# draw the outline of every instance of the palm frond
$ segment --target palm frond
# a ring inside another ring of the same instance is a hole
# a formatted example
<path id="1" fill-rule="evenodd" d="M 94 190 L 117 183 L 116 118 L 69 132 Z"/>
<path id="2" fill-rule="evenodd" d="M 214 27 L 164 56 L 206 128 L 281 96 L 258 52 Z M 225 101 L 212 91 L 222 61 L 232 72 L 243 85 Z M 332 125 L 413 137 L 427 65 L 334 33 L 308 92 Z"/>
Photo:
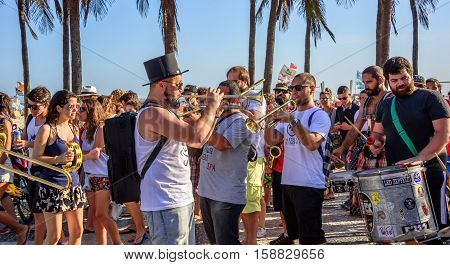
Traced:
<path id="1" fill-rule="evenodd" d="M 392 3 L 392 9 L 391 18 L 391 22 L 394 32 L 395 35 L 398 35 L 398 32 L 396 26 L 396 7 L 399 3 L 398 0 L 393 0 Z"/>
<path id="2" fill-rule="evenodd" d="M 63 11 L 60 3 L 59 0 L 54 0 L 55 12 L 57 16 L 60 23 L 64 22 L 63 21 Z"/>
<path id="3" fill-rule="evenodd" d="M 166 34 L 165 29 L 168 28 L 167 22 L 168 23 L 167 17 L 168 18 L 173 18 L 175 22 L 175 26 L 176 30 L 180 30 L 180 27 L 178 21 L 176 0 L 170 0 L 168 1 L 161 1 L 160 9 L 159 14 L 159 18 L 158 18 L 162 33 L 163 39 L 165 38 Z M 175 47 L 177 47 L 177 45 L 175 42 Z"/>
<path id="4" fill-rule="evenodd" d="M 95 17 L 96 21 L 98 21 L 104 18 L 108 12 L 108 8 L 111 7 L 114 2 L 114 0 L 82 0 L 81 5 L 83 12 L 84 26 L 86 26 L 89 13 L 90 14 L 91 14 Z"/>
<path id="5" fill-rule="evenodd" d="M 350 8 L 358 1 L 356 0 L 336 0 L 336 4 L 340 6 L 342 6 L 342 5 L 346 8 Z"/>
<path id="6" fill-rule="evenodd" d="M 142 17 L 147 17 L 148 12 L 149 8 L 149 4 L 148 0 L 136 0 L 136 5 L 138 10 Z"/>
<path id="7" fill-rule="evenodd" d="M 429 27 L 429 21 L 428 14 L 431 12 L 435 12 L 436 8 L 437 5 L 439 1 L 437 0 L 416 0 L 416 4 L 418 17 L 420 24 L 426 29 L 430 28 Z"/>
<path id="8" fill-rule="evenodd" d="M 306 19 L 310 19 L 311 23 L 311 36 L 313 37 L 315 46 L 317 46 L 317 41 L 321 39 L 324 29 L 335 43 L 336 42 L 334 34 L 328 26 L 326 20 L 326 11 L 325 4 L 323 0 L 304 0 L 298 2 L 297 8 L 298 14 L 302 16 Z"/>
<path id="9" fill-rule="evenodd" d="M 54 29 L 54 17 L 51 9 L 49 5 L 48 0 L 35 0 L 33 1 L 28 1 L 28 7 L 26 7 L 26 16 L 33 22 L 37 24 L 39 30 L 42 34 L 46 34 Z"/>
<path id="10" fill-rule="evenodd" d="M 256 15 L 256 20 L 258 23 L 262 23 L 263 12 L 265 8 L 269 5 L 270 1 L 271 0 L 262 0 L 258 8 L 255 17 Z"/>
<path id="11" fill-rule="evenodd" d="M 27 26 L 27 27 L 29 30 L 32 37 L 36 40 L 38 40 L 38 36 L 37 35 L 33 29 L 29 20 L 27 16 L 25 16 L 25 22 Z"/>
<path id="12" fill-rule="evenodd" d="M 288 27 L 291 12 L 294 7 L 294 0 L 280 0 L 279 3 L 277 13 L 277 20 L 281 20 L 279 26 L 280 30 L 286 31 Z"/>

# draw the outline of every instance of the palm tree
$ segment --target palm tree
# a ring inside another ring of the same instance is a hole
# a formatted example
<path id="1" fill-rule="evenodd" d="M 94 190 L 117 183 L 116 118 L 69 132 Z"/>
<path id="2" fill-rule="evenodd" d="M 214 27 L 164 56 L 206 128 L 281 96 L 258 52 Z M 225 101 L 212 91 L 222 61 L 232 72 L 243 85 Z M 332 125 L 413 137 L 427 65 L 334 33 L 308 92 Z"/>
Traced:
<path id="1" fill-rule="evenodd" d="M 255 46 L 256 26 L 256 12 L 255 14 L 256 6 L 256 0 L 250 0 L 250 20 L 249 47 L 249 60 L 248 67 L 250 78 L 250 82 L 252 85 L 254 81 L 255 61 Z"/>
<path id="2" fill-rule="evenodd" d="M 177 17 L 177 9 L 176 0 L 161 0 L 160 4 L 159 17 L 159 21 L 161 28 L 164 45 L 166 54 L 178 50 L 176 32 L 180 29 Z M 136 5 L 138 10 L 142 17 L 147 17 L 148 12 L 149 8 L 149 0 L 136 0 Z"/>
<path id="3" fill-rule="evenodd" d="M 264 93 L 270 93 L 270 89 L 272 80 L 273 68 L 273 62 L 275 42 L 275 33 L 276 25 L 277 21 L 281 18 L 281 23 L 279 24 L 280 30 L 287 30 L 289 19 L 290 10 L 292 9 L 292 0 L 270 0 L 270 9 L 269 17 L 267 34 L 266 51 L 265 63 L 264 76 L 265 80 L 263 88 Z M 256 14 L 257 21 L 261 22 L 263 9 L 268 6 L 269 0 L 263 0 L 260 5 Z"/>
<path id="4" fill-rule="evenodd" d="M 395 26 L 395 7 L 398 2 L 395 0 L 378 0 L 377 18 L 376 25 L 376 65 L 383 66 L 389 56 L 390 44 L 390 35 L 391 23 L 394 28 L 394 32 L 397 34 Z M 350 7 L 358 0 L 336 0 L 337 5 L 343 5 L 346 7 Z"/>
<path id="5" fill-rule="evenodd" d="M 23 72 L 24 88 L 24 95 L 27 95 L 30 89 L 30 76 L 29 67 L 28 50 L 26 28 L 28 28 L 31 34 L 34 39 L 38 39 L 37 35 L 34 31 L 31 26 L 30 20 L 36 23 L 41 33 L 45 34 L 50 31 L 52 31 L 54 27 L 53 20 L 53 16 L 49 7 L 47 1 L 18 0 L 17 5 L 18 14 L 21 39 L 21 47 Z M 24 101 L 25 107 L 25 118 L 28 114 L 27 100 Z"/>
<path id="6" fill-rule="evenodd" d="M 305 55 L 304 72 L 310 72 L 310 64 L 311 42 L 311 35 L 314 39 L 314 44 L 317 48 L 317 40 L 321 39 L 322 30 L 325 30 L 330 36 L 335 43 L 335 37 L 333 33 L 328 27 L 325 17 L 325 3 L 321 0 L 303 0 L 298 2 L 298 13 L 304 17 L 306 21 L 305 44 Z"/>
<path id="7" fill-rule="evenodd" d="M 434 12 L 439 1 L 437 0 L 410 0 L 410 6 L 412 14 L 413 22 L 413 45 L 412 49 L 413 49 L 412 55 L 413 67 L 414 74 L 418 74 L 418 48 L 419 31 L 418 22 L 426 29 L 430 28 L 429 27 L 429 23 L 428 14 L 430 10 Z"/>
<path id="8" fill-rule="evenodd" d="M 77 94 L 81 91 L 82 83 L 82 70 L 81 49 L 80 26 L 80 15 L 83 15 L 84 26 L 86 26 L 89 14 L 93 14 L 96 20 L 102 19 L 106 14 L 108 10 L 108 6 L 111 6 L 114 0 L 71 0 L 67 6 L 69 9 L 69 20 L 70 42 L 71 57 L 72 77 L 72 92 Z M 67 48 L 68 44 L 62 49 Z"/>

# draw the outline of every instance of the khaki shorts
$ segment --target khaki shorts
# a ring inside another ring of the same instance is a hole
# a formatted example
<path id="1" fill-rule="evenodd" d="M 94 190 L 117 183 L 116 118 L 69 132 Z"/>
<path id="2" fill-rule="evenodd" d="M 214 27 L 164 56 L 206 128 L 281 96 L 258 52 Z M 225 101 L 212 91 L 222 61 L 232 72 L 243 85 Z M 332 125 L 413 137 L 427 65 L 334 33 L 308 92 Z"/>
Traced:
<path id="1" fill-rule="evenodd" d="M 258 158 L 256 161 L 248 163 L 248 173 L 246 181 L 246 197 L 247 203 L 242 213 L 247 214 L 261 211 L 261 205 L 260 201 L 263 195 L 262 188 L 262 178 L 264 171 L 264 158 Z"/>

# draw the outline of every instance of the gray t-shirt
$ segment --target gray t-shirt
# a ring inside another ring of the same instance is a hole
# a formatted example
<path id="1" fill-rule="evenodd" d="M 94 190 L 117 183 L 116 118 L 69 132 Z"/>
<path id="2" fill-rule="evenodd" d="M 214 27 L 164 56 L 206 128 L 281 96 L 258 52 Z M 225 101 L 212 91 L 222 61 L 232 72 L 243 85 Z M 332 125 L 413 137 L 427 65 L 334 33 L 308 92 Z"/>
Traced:
<path id="1" fill-rule="evenodd" d="M 215 128 L 215 132 L 227 139 L 232 148 L 222 152 L 218 151 L 213 147 L 207 144 L 204 147 L 200 164 L 200 179 L 198 187 L 198 192 L 200 196 L 217 201 L 243 205 L 246 204 L 246 188 L 245 181 L 247 174 L 248 153 L 251 142 L 251 133 L 246 129 L 245 124 L 246 116 L 241 113 L 236 113 L 226 118 Z"/>

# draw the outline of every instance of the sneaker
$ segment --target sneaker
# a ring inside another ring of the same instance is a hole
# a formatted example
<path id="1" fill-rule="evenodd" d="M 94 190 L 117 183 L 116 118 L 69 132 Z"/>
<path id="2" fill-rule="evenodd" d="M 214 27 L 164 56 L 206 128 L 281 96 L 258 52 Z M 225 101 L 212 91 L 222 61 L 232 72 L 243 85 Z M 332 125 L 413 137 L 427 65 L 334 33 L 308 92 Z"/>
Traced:
<path id="1" fill-rule="evenodd" d="M 269 242 L 269 245 L 292 245 L 294 244 L 293 240 L 290 240 L 288 236 L 287 236 L 283 233 L 281 233 L 279 237 L 276 239 Z"/>
<path id="2" fill-rule="evenodd" d="M 114 202 L 112 202 L 111 211 L 112 218 L 116 221 L 121 215 L 124 211 L 125 206 L 121 204 L 117 204 Z"/>
<path id="3" fill-rule="evenodd" d="M 261 238 L 266 236 L 267 232 L 265 228 L 258 228 L 257 231 L 257 238 Z"/>

